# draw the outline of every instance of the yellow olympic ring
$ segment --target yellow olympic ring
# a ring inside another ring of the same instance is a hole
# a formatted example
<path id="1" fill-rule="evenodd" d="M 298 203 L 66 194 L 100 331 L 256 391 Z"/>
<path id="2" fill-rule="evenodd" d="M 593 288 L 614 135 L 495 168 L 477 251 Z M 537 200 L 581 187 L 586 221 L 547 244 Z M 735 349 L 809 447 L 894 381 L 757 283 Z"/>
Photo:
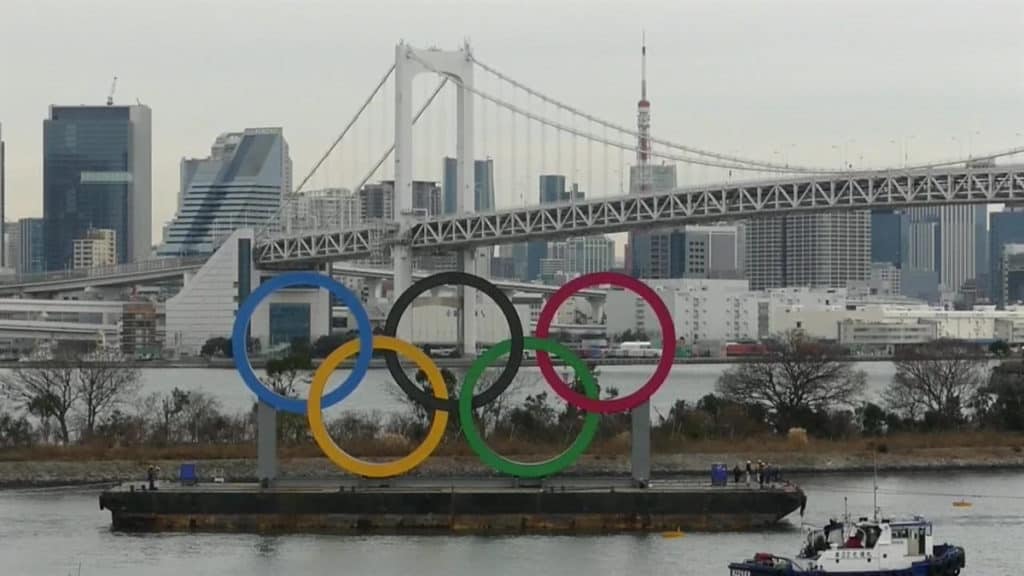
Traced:
<path id="1" fill-rule="evenodd" d="M 412 470 L 426 460 L 442 441 L 449 415 L 447 411 L 435 411 L 431 426 L 424 441 L 408 455 L 400 459 L 388 462 L 370 462 L 356 458 L 342 450 L 330 436 L 323 421 L 321 397 L 331 374 L 339 364 L 359 352 L 360 340 L 352 340 L 332 352 L 320 365 L 313 377 L 307 402 L 307 412 L 310 429 L 315 440 L 324 453 L 332 462 L 345 471 L 368 478 L 384 478 L 398 476 Z M 393 337 L 374 335 L 372 348 L 392 351 L 411 359 L 426 375 L 434 396 L 442 401 L 448 398 L 446 386 L 437 365 L 422 351 L 413 345 Z"/>

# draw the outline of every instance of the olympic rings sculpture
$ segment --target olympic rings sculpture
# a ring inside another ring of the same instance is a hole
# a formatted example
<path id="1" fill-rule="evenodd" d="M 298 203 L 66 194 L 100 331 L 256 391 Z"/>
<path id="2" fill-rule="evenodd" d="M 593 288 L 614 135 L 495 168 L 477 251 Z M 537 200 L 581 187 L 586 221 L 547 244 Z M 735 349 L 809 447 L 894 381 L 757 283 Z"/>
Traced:
<path id="1" fill-rule="evenodd" d="M 629 411 L 646 402 L 665 382 L 673 365 L 676 343 L 674 324 L 667 308 L 656 292 L 640 280 L 619 273 L 605 272 L 583 275 L 560 287 L 545 303 L 538 318 L 534 336 L 526 336 L 514 306 L 503 291 L 485 278 L 462 272 L 454 271 L 435 274 L 419 280 L 397 298 L 385 321 L 383 334 L 374 336 L 367 312 L 358 297 L 344 286 L 326 275 L 309 272 L 286 273 L 264 282 L 245 299 L 238 311 L 231 334 L 234 363 L 244 383 L 261 401 L 279 411 L 306 415 L 315 441 L 330 461 L 348 473 L 370 478 L 387 478 L 407 473 L 425 461 L 442 442 L 450 414 L 455 412 L 466 441 L 483 463 L 498 472 L 518 477 L 542 477 L 552 475 L 570 466 L 583 454 L 597 433 L 600 415 Z M 662 354 L 652 376 L 638 390 L 622 398 L 599 400 L 597 382 L 585 363 L 565 346 L 548 338 L 558 307 L 582 289 L 607 284 L 633 291 L 652 307 L 662 332 Z M 255 374 L 248 359 L 247 346 L 250 321 L 258 305 L 272 293 L 282 289 L 299 287 L 323 288 L 349 308 L 355 320 L 358 337 L 338 347 L 316 368 L 306 401 L 281 396 L 265 386 Z M 397 337 L 401 317 L 418 295 L 443 285 L 459 285 L 474 288 L 491 297 L 508 322 L 510 338 L 487 349 L 471 364 L 455 398 L 450 398 L 440 370 L 427 354 L 414 345 Z M 545 380 L 562 399 L 586 413 L 579 435 L 564 452 L 548 460 L 532 463 L 514 461 L 500 455 L 488 447 L 474 421 L 473 410 L 491 402 L 511 385 L 521 367 L 524 351 L 536 350 L 538 366 Z M 347 453 L 331 439 L 323 419 L 323 409 L 341 402 L 359 386 L 368 371 L 374 349 L 383 351 L 387 370 L 409 398 L 434 413 L 425 439 L 411 453 L 397 460 L 382 462 L 362 460 Z M 474 395 L 475 386 L 487 368 L 504 355 L 509 359 L 496 380 L 484 391 Z M 549 355 L 558 357 L 573 370 L 584 391 L 580 394 L 557 374 Z M 400 354 L 413 362 L 426 376 L 430 394 L 414 383 L 405 373 L 399 361 Z M 324 392 L 333 370 L 355 355 L 356 359 L 350 375 L 332 391 Z"/>

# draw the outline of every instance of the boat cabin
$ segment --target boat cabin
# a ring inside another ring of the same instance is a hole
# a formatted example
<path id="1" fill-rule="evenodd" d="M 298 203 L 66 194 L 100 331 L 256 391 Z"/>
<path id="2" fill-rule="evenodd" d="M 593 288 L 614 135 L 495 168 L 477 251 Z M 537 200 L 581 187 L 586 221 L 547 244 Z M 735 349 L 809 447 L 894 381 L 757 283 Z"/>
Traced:
<path id="1" fill-rule="evenodd" d="M 817 569 L 830 573 L 859 572 L 910 568 L 913 563 L 926 560 L 932 551 L 932 525 L 921 517 L 904 520 L 875 519 L 861 518 L 857 522 L 832 520 L 824 528 L 809 532 L 805 545 L 798 558 L 805 569 Z"/>

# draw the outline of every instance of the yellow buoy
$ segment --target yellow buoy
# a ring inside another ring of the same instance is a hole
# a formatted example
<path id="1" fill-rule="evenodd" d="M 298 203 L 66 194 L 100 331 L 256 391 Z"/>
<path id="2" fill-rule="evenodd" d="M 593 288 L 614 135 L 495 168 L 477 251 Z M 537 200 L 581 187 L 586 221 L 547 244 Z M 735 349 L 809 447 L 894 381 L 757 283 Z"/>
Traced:
<path id="1" fill-rule="evenodd" d="M 685 536 L 685 533 L 677 529 L 678 530 L 662 532 L 662 538 L 680 538 Z"/>
<path id="2" fill-rule="evenodd" d="M 953 507 L 962 508 L 968 508 L 972 506 L 972 503 L 967 501 L 961 500 L 957 501 L 953 501 Z"/>

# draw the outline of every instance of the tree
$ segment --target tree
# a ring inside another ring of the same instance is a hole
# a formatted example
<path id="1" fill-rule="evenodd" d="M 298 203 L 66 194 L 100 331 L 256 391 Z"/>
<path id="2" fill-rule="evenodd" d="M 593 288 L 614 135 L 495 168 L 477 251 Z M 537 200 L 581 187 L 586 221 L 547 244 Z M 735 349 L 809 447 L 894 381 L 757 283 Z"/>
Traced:
<path id="1" fill-rule="evenodd" d="M 956 341 L 940 340 L 926 344 L 904 349 L 895 361 L 896 370 L 890 386 L 884 393 L 884 398 L 890 409 L 913 421 L 922 416 L 930 426 L 947 427 L 958 425 L 964 420 L 963 408 L 975 398 L 987 379 L 986 362 L 979 349 Z"/>
<path id="2" fill-rule="evenodd" d="M 1003 340 L 996 340 L 989 344 L 988 349 L 989 353 L 995 356 L 1002 357 L 1008 356 L 1011 352 L 1009 344 Z"/>
<path id="3" fill-rule="evenodd" d="M 865 402 L 858 410 L 858 414 L 861 428 L 864 434 L 870 436 L 881 436 L 886 430 L 886 413 L 884 409 L 876 404 L 871 402 Z"/>
<path id="4" fill-rule="evenodd" d="M 298 340 L 292 343 L 287 356 L 268 360 L 265 367 L 267 378 L 266 385 L 277 394 L 284 396 L 292 397 L 296 395 L 300 384 L 305 388 L 309 386 L 312 376 L 311 349 L 307 343 Z M 306 436 L 308 429 L 305 416 L 300 414 L 294 414 L 282 412 L 278 414 L 278 422 L 277 431 L 279 439 L 297 443 L 303 440 Z"/>
<path id="5" fill-rule="evenodd" d="M 83 437 L 88 438 L 94 434 L 98 420 L 105 416 L 138 390 L 140 373 L 137 369 L 126 364 L 120 354 L 110 351 L 103 351 L 79 359 L 76 364 L 75 382 L 80 400 L 83 420 Z"/>
<path id="6" fill-rule="evenodd" d="M 978 405 L 984 406 L 978 419 L 984 424 L 990 424 L 997 428 L 1005 430 L 1024 431 L 1024 363 L 1017 361 L 1004 361 L 998 366 L 993 369 L 989 382 L 980 392 Z"/>
<path id="7" fill-rule="evenodd" d="M 70 416 L 80 396 L 80 389 L 77 384 L 75 363 L 66 356 L 59 356 L 52 360 L 43 368 L 15 368 L 11 372 L 0 377 L 0 385 L 4 396 L 44 421 L 51 419 L 57 423 L 61 441 L 65 444 L 70 443 Z"/>
<path id="8" fill-rule="evenodd" d="M 313 358 L 325 358 L 337 348 L 351 340 L 357 338 L 358 333 L 354 331 L 348 331 L 346 332 L 338 332 L 325 335 L 318 338 L 312 347 L 311 354 Z"/>
<path id="9" fill-rule="evenodd" d="M 203 357 L 207 357 L 222 356 L 228 358 L 232 358 L 233 356 L 231 339 L 223 337 L 211 337 L 202 345 L 200 353 Z"/>
<path id="10" fill-rule="evenodd" d="M 22 447 L 31 445 L 33 437 L 31 424 L 24 416 L 16 417 L 4 411 L 0 411 L 0 448 Z"/>
<path id="11" fill-rule="evenodd" d="M 777 341 L 770 344 L 765 357 L 734 366 L 723 373 L 717 383 L 718 392 L 726 399 L 739 403 L 760 405 L 767 409 L 776 430 L 780 432 L 800 423 L 810 413 L 828 411 L 838 407 L 851 406 L 863 392 L 866 382 L 864 371 L 854 370 L 849 363 L 840 361 L 840 351 L 833 345 L 810 340 L 799 329 L 784 333 Z"/>

